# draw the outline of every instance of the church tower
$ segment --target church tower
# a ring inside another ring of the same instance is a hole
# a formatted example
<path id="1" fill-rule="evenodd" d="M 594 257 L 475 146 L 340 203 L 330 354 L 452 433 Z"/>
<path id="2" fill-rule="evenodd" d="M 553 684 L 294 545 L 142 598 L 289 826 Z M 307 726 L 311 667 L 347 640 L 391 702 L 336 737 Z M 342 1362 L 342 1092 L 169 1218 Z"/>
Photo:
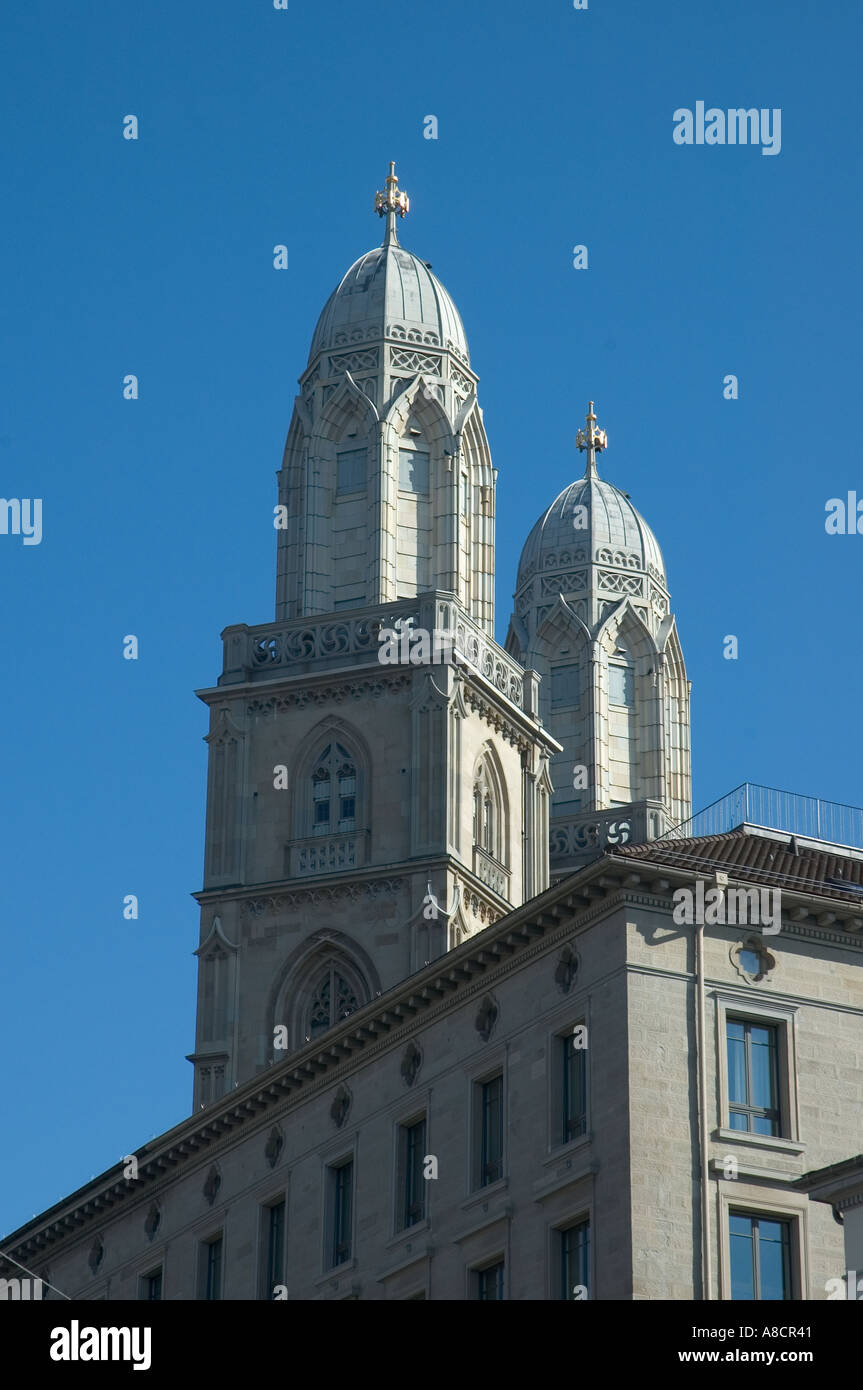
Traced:
<path id="1" fill-rule="evenodd" d="M 539 721 L 539 680 L 493 640 L 495 479 L 462 318 L 429 264 L 400 246 L 396 228 L 410 207 L 392 166 L 374 207 L 384 224 L 384 242 L 354 262 L 320 313 L 291 419 L 278 488 L 276 622 L 234 626 L 224 630 L 224 669 L 215 687 L 197 692 L 210 708 L 208 794 L 196 1043 L 195 1108 L 268 1067 L 548 885 L 549 760 L 560 748 Z"/>
<path id="2" fill-rule="evenodd" d="M 691 816 L 689 686 L 669 596 L 663 559 L 655 537 L 626 494 L 599 477 L 596 457 L 608 446 L 590 401 L 585 428 L 577 430 L 576 445 L 587 456 L 584 476 L 563 490 L 532 528 L 520 558 L 507 650 L 521 664 L 534 669 L 541 675 L 540 717 L 562 747 L 553 758 L 550 858 L 552 879 L 560 879 L 607 846 L 654 839 Z"/>

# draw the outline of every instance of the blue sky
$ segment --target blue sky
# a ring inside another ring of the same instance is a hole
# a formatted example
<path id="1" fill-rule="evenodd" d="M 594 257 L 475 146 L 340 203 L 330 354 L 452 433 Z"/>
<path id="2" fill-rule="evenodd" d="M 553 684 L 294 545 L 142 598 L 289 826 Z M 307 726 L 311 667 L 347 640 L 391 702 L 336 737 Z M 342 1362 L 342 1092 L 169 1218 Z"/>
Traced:
<path id="1" fill-rule="evenodd" d="M 431 263 L 463 313 L 498 478 L 498 637 L 504 639 L 519 550 L 534 519 L 584 466 L 573 441 L 590 397 L 611 440 L 600 472 L 628 492 L 660 538 L 691 681 L 695 806 L 703 806 L 746 779 L 857 804 L 863 800 L 859 741 L 861 536 L 826 536 L 825 501 L 860 488 L 859 61 L 862 10 L 853 0 L 648 3 L 644 0 L 520 3 L 293 0 L 285 13 L 265 1 L 6 6 L 0 26 L 4 206 L 0 494 L 43 499 L 42 544 L 0 534 L 3 679 L 3 1042 L 8 1140 L 0 1153 L 0 1236 L 187 1115 L 191 1101 L 197 907 L 202 868 L 206 711 L 192 692 L 216 681 L 223 626 L 273 617 L 275 476 L 317 313 L 346 268 L 382 235 L 371 204 L 393 158 L 413 206 L 400 240 Z M 708 106 L 782 109 L 782 150 L 674 144 L 673 111 Z M 122 660 L 124 634 L 139 636 L 140 660 Z M 140 920 L 123 921 L 125 894 L 140 896 Z M 140 399 L 122 400 L 125 374 L 139 376 Z M 289 246 L 289 270 L 273 270 L 274 244 Z M 138 115 L 139 140 L 122 139 L 123 116 Z M 573 270 L 573 245 L 588 245 L 589 269 Z M 739 660 L 723 660 L 724 635 L 739 637 Z M 739 377 L 739 400 L 722 399 L 726 374 Z M 425 115 L 438 116 L 439 140 L 423 139 Z"/>

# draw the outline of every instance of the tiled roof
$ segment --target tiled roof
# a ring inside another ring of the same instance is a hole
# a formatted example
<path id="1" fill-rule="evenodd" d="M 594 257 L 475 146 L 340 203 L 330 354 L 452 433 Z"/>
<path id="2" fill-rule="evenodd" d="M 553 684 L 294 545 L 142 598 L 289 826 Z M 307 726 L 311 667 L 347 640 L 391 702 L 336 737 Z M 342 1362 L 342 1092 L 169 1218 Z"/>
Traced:
<path id="1" fill-rule="evenodd" d="M 709 874 L 718 871 L 790 891 L 809 892 L 846 901 L 855 900 L 863 910 L 863 859 L 819 848 L 810 841 L 798 841 L 795 837 L 777 838 L 740 829 L 723 834 L 676 840 L 659 840 L 609 849 L 606 854 Z"/>

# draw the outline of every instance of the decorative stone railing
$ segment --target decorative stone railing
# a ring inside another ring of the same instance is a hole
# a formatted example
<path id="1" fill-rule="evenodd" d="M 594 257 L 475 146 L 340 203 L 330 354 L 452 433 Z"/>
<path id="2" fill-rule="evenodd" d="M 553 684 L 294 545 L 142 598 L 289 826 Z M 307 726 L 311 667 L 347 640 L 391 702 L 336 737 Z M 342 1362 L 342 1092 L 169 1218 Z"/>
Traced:
<path id="1" fill-rule="evenodd" d="M 240 624 L 223 631 L 224 657 L 220 686 L 271 679 L 277 675 L 312 672 L 351 665 L 379 662 L 381 649 L 380 632 L 389 630 L 399 635 L 400 664 L 421 664 L 415 653 L 412 659 L 410 633 L 428 632 L 434 661 L 452 661 L 473 668 L 518 708 L 525 708 L 524 675 L 522 668 L 452 601 L 434 594 L 352 612 L 250 627 Z M 385 669 L 392 669 L 392 663 L 381 663 Z"/>
<path id="2" fill-rule="evenodd" d="M 329 873 L 363 867 L 366 861 L 366 836 L 363 832 L 356 834 L 314 837 L 294 842 L 288 848 L 286 871 L 290 877 Z"/>
<path id="3" fill-rule="evenodd" d="M 474 845 L 473 852 L 473 870 L 479 880 L 502 898 L 509 900 L 510 873 L 482 848 Z"/>
<path id="4" fill-rule="evenodd" d="M 571 861 L 584 859 L 605 849 L 630 843 L 639 843 L 660 837 L 664 832 L 666 817 L 662 804 L 654 801 L 642 801 L 629 806 L 597 811 L 587 811 L 565 822 L 552 820 L 550 831 L 550 855 L 552 867 L 561 866 Z"/>

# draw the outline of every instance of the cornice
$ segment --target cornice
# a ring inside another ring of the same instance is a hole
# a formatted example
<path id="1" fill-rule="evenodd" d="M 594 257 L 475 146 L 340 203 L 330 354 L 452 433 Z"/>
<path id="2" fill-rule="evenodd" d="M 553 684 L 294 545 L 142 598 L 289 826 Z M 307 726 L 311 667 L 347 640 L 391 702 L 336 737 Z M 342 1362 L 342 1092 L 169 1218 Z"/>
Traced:
<path id="1" fill-rule="evenodd" d="M 472 937 L 329 1032 L 323 1047 L 316 1041 L 246 1083 L 166 1133 L 159 1141 L 138 1151 L 138 1180 L 123 1179 L 123 1162 L 2 1242 L 13 1257 L 26 1263 L 98 1221 L 105 1221 L 128 1198 L 136 1201 L 199 1157 L 211 1162 L 243 1127 L 252 1135 L 289 1111 L 298 1097 L 308 1098 L 328 1089 L 354 1068 L 358 1056 L 368 1060 L 403 1042 L 438 1017 L 489 989 L 489 982 L 503 977 L 608 909 L 602 890 L 591 885 L 592 865 L 583 874 L 584 883 L 558 885 Z"/>

